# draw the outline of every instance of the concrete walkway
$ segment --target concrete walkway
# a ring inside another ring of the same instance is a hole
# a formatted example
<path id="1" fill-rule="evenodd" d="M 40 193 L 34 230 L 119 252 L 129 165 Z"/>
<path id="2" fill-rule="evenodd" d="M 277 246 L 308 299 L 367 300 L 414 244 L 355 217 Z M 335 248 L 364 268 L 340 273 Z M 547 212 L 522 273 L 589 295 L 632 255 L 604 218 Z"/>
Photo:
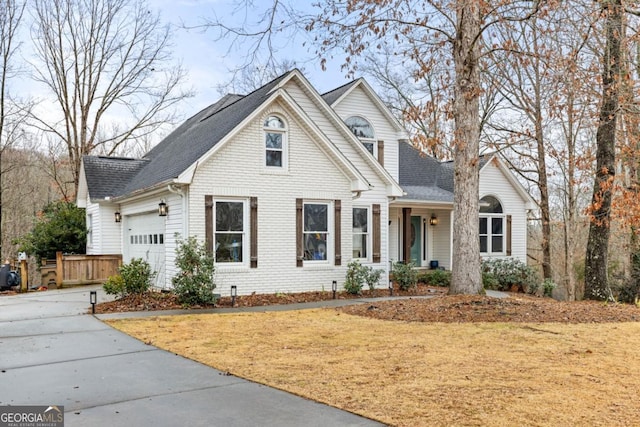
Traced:
<path id="1" fill-rule="evenodd" d="M 65 426 L 343 426 L 379 426 L 376 422 L 277 390 L 231 376 L 198 363 L 145 344 L 107 326 L 97 318 L 88 314 L 90 290 L 97 290 L 99 303 L 107 298 L 98 286 L 0 297 L 0 405 L 63 405 L 65 410 Z"/>

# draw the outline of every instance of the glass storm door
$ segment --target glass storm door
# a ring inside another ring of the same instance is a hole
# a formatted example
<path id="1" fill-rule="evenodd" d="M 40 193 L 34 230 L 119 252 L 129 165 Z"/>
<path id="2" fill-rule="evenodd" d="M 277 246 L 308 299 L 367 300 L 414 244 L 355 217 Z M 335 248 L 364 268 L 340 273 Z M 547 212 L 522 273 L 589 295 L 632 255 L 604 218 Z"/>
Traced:
<path id="1" fill-rule="evenodd" d="M 421 266 L 421 251 L 422 245 L 421 240 L 422 232 L 421 227 L 422 221 L 420 216 L 411 216 L 411 244 L 410 257 L 412 262 L 417 266 Z"/>

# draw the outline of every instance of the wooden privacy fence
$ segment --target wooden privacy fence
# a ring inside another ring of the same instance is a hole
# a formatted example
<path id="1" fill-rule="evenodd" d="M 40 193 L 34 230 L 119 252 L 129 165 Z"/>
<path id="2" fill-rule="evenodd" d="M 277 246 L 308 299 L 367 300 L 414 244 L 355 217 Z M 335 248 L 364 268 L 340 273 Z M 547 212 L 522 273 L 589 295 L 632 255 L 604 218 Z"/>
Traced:
<path id="1" fill-rule="evenodd" d="M 42 279 L 42 284 L 50 286 L 54 281 L 57 288 L 71 286 L 104 283 L 108 277 L 118 273 L 118 269 L 122 264 L 122 255 L 117 254 L 109 255 L 63 255 L 62 252 L 57 252 L 55 263 L 49 260 L 41 267 Z"/>

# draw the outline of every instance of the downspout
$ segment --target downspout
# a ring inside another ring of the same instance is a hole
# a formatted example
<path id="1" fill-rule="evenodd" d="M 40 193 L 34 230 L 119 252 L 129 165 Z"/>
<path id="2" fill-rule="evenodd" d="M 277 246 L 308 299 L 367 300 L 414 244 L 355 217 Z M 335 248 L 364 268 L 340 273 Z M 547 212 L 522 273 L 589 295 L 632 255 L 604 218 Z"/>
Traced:
<path id="1" fill-rule="evenodd" d="M 452 270 L 453 268 L 453 240 L 454 218 L 454 210 L 450 211 L 450 224 L 449 228 L 450 234 L 449 249 L 450 253 L 449 256 L 450 264 L 449 269 Z"/>
<path id="2" fill-rule="evenodd" d="M 179 195 L 181 199 L 182 207 L 182 229 L 181 234 L 183 238 L 187 238 L 188 224 L 188 209 L 185 194 L 182 186 L 174 184 L 168 184 L 167 189 L 170 193 Z"/>
<path id="3" fill-rule="evenodd" d="M 184 192 L 183 187 L 175 184 L 170 184 L 166 187 L 168 191 L 173 194 L 177 194 L 181 198 L 182 210 L 182 221 L 181 219 L 182 227 L 181 236 L 185 239 L 187 238 L 188 224 L 188 218 L 187 199 Z M 164 289 L 167 285 L 168 273 L 168 269 L 165 267 L 165 284 L 162 285 Z M 171 265 L 174 270 L 175 268 L 175 254 L 171 258 Z M 169 266 L 168 265 L 167 254 L 165 250 L 165 266 Z M 166 244 L 167 240 L 174 239 L 174 236 L 170 236 L 164 239 Z"/>

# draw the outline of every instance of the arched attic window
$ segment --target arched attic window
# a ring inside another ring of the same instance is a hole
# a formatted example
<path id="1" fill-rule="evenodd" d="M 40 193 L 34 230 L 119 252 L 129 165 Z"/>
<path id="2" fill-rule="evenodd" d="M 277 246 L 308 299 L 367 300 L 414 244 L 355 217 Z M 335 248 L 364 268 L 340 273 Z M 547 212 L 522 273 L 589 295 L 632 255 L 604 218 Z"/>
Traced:
<path id="1" fill-rule="evenodd" d="M 359 116 L 352 116 L 345 120 L 345 123 L 357 138 L 359 138 L 362 143 L 373 156 L 377 158 L 377 147 L 374 130 L 371 124 L 365 119 Z"/>

